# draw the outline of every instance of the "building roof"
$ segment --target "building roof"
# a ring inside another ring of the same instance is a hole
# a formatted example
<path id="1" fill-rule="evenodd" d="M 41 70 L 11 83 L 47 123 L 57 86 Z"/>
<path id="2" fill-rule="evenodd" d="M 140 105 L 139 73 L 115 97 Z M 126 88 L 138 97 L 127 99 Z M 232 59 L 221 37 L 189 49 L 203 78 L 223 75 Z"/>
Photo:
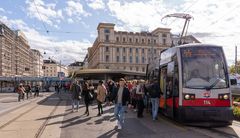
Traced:
<path id="1" fill-rule="evenodd" d="M 56 61 L 51 59 L 52 60 L 43 60 L 43 63 L 46 64 L 57 64 L 57 62 Z"/>
<path id="2" fill-rule="evenodd" d="M 77 61 L 75 62 L 68 65 L 69 66 L 83 66 L 84 62 L 81 62 Z"/>

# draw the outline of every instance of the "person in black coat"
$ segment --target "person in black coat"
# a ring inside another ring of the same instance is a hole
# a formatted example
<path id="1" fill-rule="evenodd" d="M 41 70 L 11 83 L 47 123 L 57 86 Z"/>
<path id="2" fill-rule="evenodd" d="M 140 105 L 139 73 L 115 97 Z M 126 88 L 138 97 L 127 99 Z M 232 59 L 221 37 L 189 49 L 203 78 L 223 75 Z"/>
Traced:
<path id="1" fill-rule="evenodd" d="M 85 81 L 82 86 L 82 96 L 83 96 L 86 107 L 85 115 L 86 113 L 88 117 L 89 115 L 89 105 L 91 101 L 91 97 L 89 85 L 87 81 Z"/>
<path id="2" fill-rule="evenodd" d="M 115 105 L 114 114 L 118 121 L 117 122 L 118 129 L 122 129 L 122 127 L 124 120 L 124 114 L 126 107 L 127 103 L 128 104 L 130 100 L 130 93 L 127 87 L 125 87 L 125 81 L 122 77 L 119 82 L 119 87 L 115 87 L 112 94 L 110 99 L 115 102 Z"/>
<path id="3" fill-rule="evenodd" d="M 70 89 L 72 101 L 72 112 L 74 112 L 74 106 L 77 105 L 77 113 L 79 110 L 79 102 L 80 98 L 81 86 L 80 86 L 78 81 L 76 79 L 75 82 L 71 85 Z"/>

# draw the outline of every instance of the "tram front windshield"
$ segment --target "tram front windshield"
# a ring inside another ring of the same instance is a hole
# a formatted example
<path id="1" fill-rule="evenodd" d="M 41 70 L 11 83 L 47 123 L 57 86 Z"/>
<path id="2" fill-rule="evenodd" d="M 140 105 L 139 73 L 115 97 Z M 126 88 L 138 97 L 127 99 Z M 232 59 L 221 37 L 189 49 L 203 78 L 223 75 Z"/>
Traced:
<path id="1" fill-rule="evenodd" d="M 201 46 L 203 47 L 189 47 L 181 48 L 182 67 L 183 79 L 183 87 L 187 88 L 198 89 L 214 89 L 227 88 L 228 86 L 226 67 L 225 61 L 223 53 L 222 48 L 218 47 L 205 47 Z"/>

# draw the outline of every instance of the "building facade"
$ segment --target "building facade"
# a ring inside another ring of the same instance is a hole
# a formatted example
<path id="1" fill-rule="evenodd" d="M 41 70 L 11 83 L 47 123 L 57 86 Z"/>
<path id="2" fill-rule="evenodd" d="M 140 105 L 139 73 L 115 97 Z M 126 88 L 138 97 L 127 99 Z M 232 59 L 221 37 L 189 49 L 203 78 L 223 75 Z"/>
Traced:
<path id="1" fill-rule="evenodd" d="M 32 72 L 32 76 L 36 77 L 40 77 L 44 75 L 42 67 L 43 67 L 43 57 L 41 53 L 39 53 L 41 52 L 35 49 L 31 49 L 30 51 L 31 61 L 31 66 L 30 71 Z"/>
<path id="2" fill-rule="evenodd" d="M 54 60 L 50 59 L 48 60 L 43 60 L 43 67 L 44 77 L 58 77 L 58 75 L 61 71 L 62 72 L 65 74 L 65 77 L 68 77 L 68 71 L 67 67 L 66 67 L 62 65 L 61 65 Z"/>
<path id="3" fill-rule="evenodd" d="M 115 25 L 110 23 L 100 23 L 97 28 L 98 35 L 92 47 L 88 49 L 88 68 L 93 69 L 106 69 L 121 70 L 137 72 L 146 72 L 146 65 L 152 60 L 159 56 L 161 50 L 165 49 L 170 47 L 172 42 L 171 39 L 170 28 L 158 28 L 151 32 L 137 32 L 135 33 L 131 32 L 115 31 L 114 28 Z"/>
<path id="4" fill-rule="evenodd" d="M 14 76 L 16 73 L 16 68 L 15 64 L 16 60 L 15 53 L 15 39 L 16 35 L 14 31 L 13 31 L 5 25 L 0 22 L 0 67 L 0 76 Z"/>
<path id="5" fill-rule="evenodd" d="M 76 71 L 83 69 L 84 63 L 85 62 L 79 62 L 77 61 L 68 65 L 68 74 L 71 74 L 75 72 Z"/>
<path id="6" fill-rule="evenodd" d="M 42 66 L 43 62 L 42 58 L 43 58 L 39 51 L 35 50 L 30 50 L 30 46 L 24 33 L 19 30 L 14 31 L 12 30 L 4 24 L 0 22 L 0 76 L 8 77 L 23 76 L 43 76 Z"/>
<path id="7" fill-rule="evenodd" d="M 17 30 L 19 31 L 15 31 L 16 35 L 15 40 L 15 48 L 16 64 L 15 62 L 16 68 L 16 75 L 25 76 L 32 76 L 31 70 L 30 68 L 31 64 L 30 55 L 30 47 L 27 40 L 25 35 L 21 31 Z"/>

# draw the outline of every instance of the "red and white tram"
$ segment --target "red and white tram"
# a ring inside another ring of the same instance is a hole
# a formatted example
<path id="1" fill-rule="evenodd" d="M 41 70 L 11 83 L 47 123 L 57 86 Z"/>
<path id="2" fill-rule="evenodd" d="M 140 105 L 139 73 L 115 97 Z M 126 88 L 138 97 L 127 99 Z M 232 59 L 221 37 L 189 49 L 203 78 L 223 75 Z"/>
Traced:
<path id="1" fill-rule="evenodd" d="M 229 80 L 228 71 L 225 56 L 222 47 L 213 45 L 199 44 L 188 44 L 170 48 L 161 52 L 159 62 L 159 67 L 156 68 L 156 62 L 152 64 L 149 64 L 148 68 L 147 77 L 150 78 L 158 77 L 161 92 L 160 105 L 160 111 L 167 116 L 184 123 L 193 125 L 222 126 L 232 124 L 233 115 L 231 103 L 232 103 Z"/>

